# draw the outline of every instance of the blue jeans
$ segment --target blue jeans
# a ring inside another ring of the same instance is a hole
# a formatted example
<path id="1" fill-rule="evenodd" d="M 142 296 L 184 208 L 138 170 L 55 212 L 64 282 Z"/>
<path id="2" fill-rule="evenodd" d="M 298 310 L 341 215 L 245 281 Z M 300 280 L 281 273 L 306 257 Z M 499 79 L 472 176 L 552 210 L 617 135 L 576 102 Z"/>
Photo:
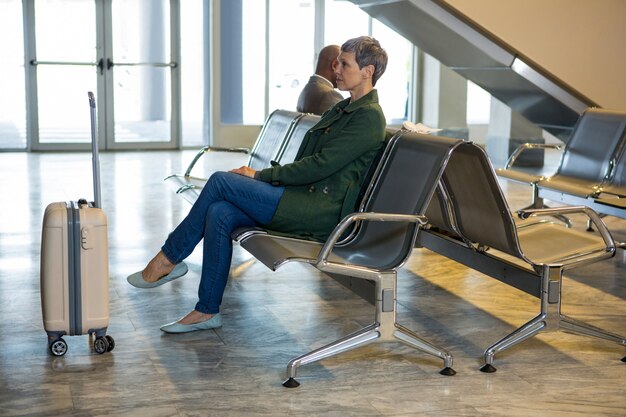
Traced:
<path id="1" fill-rule="evenodd" d="M 211 176 L 187 216 L 168 237 L 161 250 L 172 263 L 179 263 L 192 253 L 197 244 L 203 239 L 203 257 L 201 279 L 198 292 L 199 301 L 194 309 L 200 312 L 210 314 L 218 313 L 229 274 L 232 252 L 231 232 L 242 226 L 266 225 L 271 221 L 285 188 L 279 187 L 237 174 L 226 172 L 217 172 Z"/>

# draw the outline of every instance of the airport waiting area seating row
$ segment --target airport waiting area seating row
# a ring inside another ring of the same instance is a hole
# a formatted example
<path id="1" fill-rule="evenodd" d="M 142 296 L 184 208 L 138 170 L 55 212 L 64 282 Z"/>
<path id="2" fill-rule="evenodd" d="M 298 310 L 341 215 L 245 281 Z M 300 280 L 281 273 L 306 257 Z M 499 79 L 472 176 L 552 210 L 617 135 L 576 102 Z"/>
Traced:
<path id="1" fill-rule="evenodd" d="M 518 211 L 519 221 L 514 219 L 499 185 L 494 171 L 484 151 L 475 145 L 465 145 L 458 148 L 448 163 L 426 213 L 428 227 L 419 232 L 417 244 L 456 261 L 540 299 L 538 315 L 522 326 L 485 350 L 483 372 L 494 372 L 493 360 L 495 354 L 511 347 L 542 331 L 564 330 L 573 333 L 606 339 L 626 346 L 625 338 L 571 318 L 561 313 L 561 298 L 564 272 L 613 257 L 616 249 L 614 240 L 598 214 L 583 205 L 558 208 L 531 209 Z M 600 234 L 594 234 L 570 228 L 560 223 L 531 219 L 532 217 L 583 214 L 593 222 Z"/>
<path id="2" fill-rule="evenodd" d="M 576 320 L 561 313 L 561 295 L 564 271 L 609 259 L 615 255 L 615 242 L 598 214 L 583 206 L 521 211 L 517 221 L 513 219 L 490 162 L 483 149 L 473 143 L 457 139 L 438 137 L 400 130 L 389 136 L 363 188 L 361 204 L 356 212 L 343 219 L 324 243 L 274 235 L 269 231 L 253 228 L 237 230 L 232 238 L 270 269 L 275 270 L 289 262 L 304 263 L 332 276 L 345 276 L 371 283 L 374 293 L 375 314 L 373 323 L 337 341 L 291 360 L 287 366 L 286 387 L 297 387 L 296 372 L 299 367 L 374 342 L 398 341 L 444 361 L 443 375 L 454 375 L 452 355 L 397 323 L 397 273 L 417 246 L 429 249 L 539 298 L 539 315 L 485 350 L 483 372 L 494 372 L 494 355 L 543 331 L 561 330 L 604 339 L 626 347 L 626 338 Z M 297 121 L 306 116 L 296 114 L 289 123 L 282 123 L 283 145 L 272 142 L 273 149 L 263 149 L 272 117 L 285 116 L 290 112 L 276 111 L 268 118 L 252 151 L 251 162 L 259 155 L 266 155 L 284 148 L 292 140 L 294 145 L 303 139 L 294 135 Z M 600 232 L 592 234 L 568 228 L 559 223 L 527 219 L 541 215 L 567 214 L 584 213 Z M 187 181 L 183 175 L 167 177 L 178 181 Z M 197 190 L 201 185 L 187 183 L 189 190 Z"/>
<path id="3" fill-rule="evenodd" d="M 191 175 L 202 156 L 210 152 L 237 152 L 249 154 L 247 166 L 253 169 L 258 170 L 269 167 L 272 161 L 282 164 L 292 162 L 295 158 L 298 150 L 306 132 L 319 121 L 320 116 L 284 110 L 275 110 L 267 118 L 252 149 L 242 148 L 230 148 L 206 146 L 199 151 L 188 166 L 184 174 L 173 174 L 164 179 L 175 188 L 175 192 L 192 204 L 194 203 L 208 178 Z"/>
<path id="4" fill-rule="evenodd" d="M 626 219 L 626 113 L 604 109 L 590 108 L 583 113 L 574 128 L 567 143 L 563 148 L 559 166 L 554 174 L 549 176 L 534 175 L 515 168 L 515 162 L 522 153 L 532 148 L 556 148 L 560 150 L 561 146 L 525 143 L 513 152 L 503 169 L 497 169 L 497 175 L 506 179 L 528 184 L 533 188 L 533 199 L 528 207 L 537 208 L 544 208 L 544 199 L 569 205 L 586 205 L 602 215 L 609 215 Z"/>

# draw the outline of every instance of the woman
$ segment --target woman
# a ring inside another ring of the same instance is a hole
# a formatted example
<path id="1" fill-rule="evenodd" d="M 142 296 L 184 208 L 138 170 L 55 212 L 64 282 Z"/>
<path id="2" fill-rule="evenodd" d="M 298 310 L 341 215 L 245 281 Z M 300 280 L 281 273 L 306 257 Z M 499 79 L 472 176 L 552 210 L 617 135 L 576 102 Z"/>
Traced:
<path id="1" fill-rule="evenodd" d="M 220 327 L 222 320 L 219 309 L 229 273 L 232 251 L 231 232 L 239 227 L 259 225 L 277 233 L 296 236 L 301 238 L 324 241 L 343 217 L 354 210 L 363 178 L 384 138 L 385 120 L 374 86 L 387 67 L 387 55 L 375 39 L 363 36 L 349 40 L 342 45 L 335 72 L 338 89 L 350 92 L 350 97 L 338 103 L 325 112 L 320 121 L 306 135 L 293 163 L 256 171 L 246 166 L 212 175 L 187 216 L 169 236 L 161 250 L 148 264 L 145 269 L 128 277 L 129 284 L 142 288 L 150 288 L 158 286 L 184 275 L 188 271 L 182 260 L 191 254 L 197 244 L 203 239 L 203 260 L 198 302 L 193 310 L 178 321 L 162 326 L 161 330 L 167 333 L 183 333 Z"/>

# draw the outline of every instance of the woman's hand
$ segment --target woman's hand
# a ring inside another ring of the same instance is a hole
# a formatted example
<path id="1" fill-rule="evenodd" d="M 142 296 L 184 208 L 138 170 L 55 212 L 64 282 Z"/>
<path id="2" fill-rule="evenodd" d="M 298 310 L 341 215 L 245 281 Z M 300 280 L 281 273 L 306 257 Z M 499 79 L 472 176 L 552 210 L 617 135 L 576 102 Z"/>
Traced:
<path id="1" fill-rule="evenodd" d="M 246 166 L 242 166 L 242 167 L 230 170 L 229 172 L 235 173 L 241 175 L 252 178 L 254 178 L 256 172 L 257 171 L 253 169 Z"/>

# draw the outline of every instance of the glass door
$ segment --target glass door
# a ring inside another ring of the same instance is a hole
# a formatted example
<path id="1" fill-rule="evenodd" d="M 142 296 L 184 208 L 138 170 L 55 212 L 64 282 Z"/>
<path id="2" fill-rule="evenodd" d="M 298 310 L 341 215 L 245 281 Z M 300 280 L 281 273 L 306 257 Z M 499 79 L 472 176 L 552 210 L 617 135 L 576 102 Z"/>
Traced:
<path id="1" fill-rule="evenodd" d="M 90 140 L 90 127 L 87 96 L 87 91 L 97 91 L 97 64 L 96 2 L 87 1 L 31 0 L 25 2 L 25 11 L 28 33 L 32 34 L 27 39 L 27 61 L 29 77 L 27 81 L 28 105 L 28 122 L 33 150 L 78 149 L 87 148 Z"/>
<path id="2" fill-rule="evenodd" d="M 110 6 L 110 28 L 105 39 L 106 48 L 105 75 L 107 97 L 108 129 L 113 134 L 107 135 L 107 148 L 113 149 L 128 148 L 170 148 L 178 146 L 180 136 L 179 93 L 180 89 L 178 39 L 180 39 L 178 0 L 112 0 Z M 109 11 L 106 10 L 105 23 L 108 19 Z"/>
<path id="3" fill-rule="evenodd" d="M 24 4 L 25 19 L 31 36 L 27 37 L 28 83 L 28 123 L 33 150 L 59 150 L 88 149 L 90 138 L 90 127 L 86 91 L 95 91 L 97 99 L 100 148 L 113 149 L 177 148 L 180 138 L 179 94 L 180 86 L 177 61 L 179 33 L 178 0 L 26 0 Z"/>
<path id="4" fill-rule="evenodd" d="M 27 150 L 26 119 L 24 60 L 23 25 L 23 8 L 21 0 L 5 0 L 0 2 L 0 39 L 4 39 L 0 44 L 0 61 L 2 65 L 0 80 L 0 151 L 7 150 Z"/>

